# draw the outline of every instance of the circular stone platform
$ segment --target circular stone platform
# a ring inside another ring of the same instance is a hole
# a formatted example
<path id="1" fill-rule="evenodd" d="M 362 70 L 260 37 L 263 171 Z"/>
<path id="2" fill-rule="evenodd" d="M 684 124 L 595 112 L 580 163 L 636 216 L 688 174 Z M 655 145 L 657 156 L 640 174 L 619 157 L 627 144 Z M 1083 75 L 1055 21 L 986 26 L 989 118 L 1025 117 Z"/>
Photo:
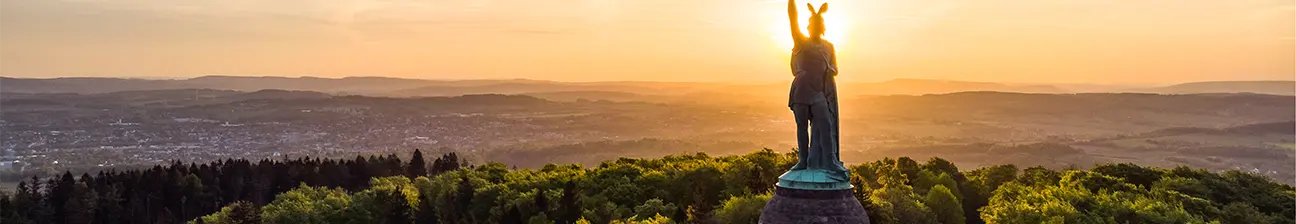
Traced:
<path id="1" fill-rule="evenodd" d="M 861 203 L 854 197 L 849 189 L 843 190 L 804 190 L 780 187 L 776 187 L 774 195 L 763 209 L 759 220 L 759 224 L 866 224 L 870 223 L 866 212 Z"/>

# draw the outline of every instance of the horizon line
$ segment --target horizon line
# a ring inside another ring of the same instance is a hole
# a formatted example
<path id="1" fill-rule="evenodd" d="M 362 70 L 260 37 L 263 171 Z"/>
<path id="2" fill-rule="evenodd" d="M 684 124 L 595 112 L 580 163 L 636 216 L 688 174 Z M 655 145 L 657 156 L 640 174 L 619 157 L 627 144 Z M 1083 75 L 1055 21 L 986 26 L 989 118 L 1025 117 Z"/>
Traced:
<path id="1" fill-rule="evenodd" d="M 319 76 L 251 75 L 210 74 L 212 75 L 182 76 L 65 76 L 43 77 L 21 77 L 0 75 L 0 78 L 49 80 L 54 79 L 115 79 L 172 81 L 191 80 L 201 78 L 228 77 L 235 78 L 274 78 L 305 79 L 309 78 L 334 80 L 368 78 L 402 79 L 409 80 L 440 81 L 454 82 L 459 81 L 530 81 L 568 83 L 610 83 L 627 82 L 650 83 L 706 83 L 729 84 L 751 84 L 756 83 L 765 84 L 790 81 L 790 80 L 719 81 L 675 81 L 653 80 L 613 80 L 591 81 L 576 81 L 545 79 L 538 79 L 521 77 L 515 78 L 447 79 L 438 79 L 383 76 L 353 76 L 331 77 Z M 991 83 L 1011 85 L 1142 85 L 1146 86 L 1169 85 L 1174 85 L 1192 83 L 1226 82 L 1296 82 L 1296 79 L 1250 79 L 1212 80 L 1152 83 L 1144 82 L 1033 82 L 999 81 L 962 80 L 954 79 L 929 78 L 894 77 L 889 79 L 865 81 L 838 81 L 842 83 L 881 83 L 906 80 L 976 83 Z"/>

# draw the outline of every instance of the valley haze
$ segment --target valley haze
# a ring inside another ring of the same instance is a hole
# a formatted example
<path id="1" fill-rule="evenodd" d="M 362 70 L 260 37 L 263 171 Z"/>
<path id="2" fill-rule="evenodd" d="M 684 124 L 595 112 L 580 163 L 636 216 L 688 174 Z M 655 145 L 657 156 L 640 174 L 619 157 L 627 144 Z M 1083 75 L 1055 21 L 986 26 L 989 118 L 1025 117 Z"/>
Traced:
<path id="1" fill-rule="evenodd" d="M 639 94 L 676 94 L 694 92 L 713 92 L 736 91 L 757 94 L 773 92 L 785 86 L 786 82 L 669 82 L 647 81 L 568 82 L 524 79 L 438 80 L 379 77 L 347 77 L 341 78 L 250 76 L 205 76 L 190 78 L 160 78 L 154 79 L 134 78 L 75 77 L 53 78 L 20 78 L 0 76 L 0 92 L 31 93 L 101 93 L 122 91 L 180 89 L 212 89 L 250 91 L 266 89 L 300 90 L 330 93 L 401 97 L 420 96 L 446 96 L 491 93 L 509 94 L 541 92 L 605 91 Z M 983 82 L 904 78 L 878 82 L 840 82 L 846 94 L 867 95 L 913 95 L 977 91 L 1040 93 L 1081 93 L 1114 92 L 1172 94 L 1215 93 L 1250 93 L 1280 95 L 1296 95 L 1296 81 L 1284 80 L 1260 81 L 1222 81 L 1182 83 L 1166 85 L 1140 84 L 1096 84 L 1074 83 L 1048 84 Z"/>
<path id="2" fill-rule="evenodd" d="M 88 172 L 112 168 L 143 167 L 175 161 L 198 162 L 231 158 L 289 158 L 301 156 L 338 158 L 421 149 L 439 153 L 456 152 L 473 161 L 498 161 L 515 166 L 535 168 L 549 163 L 581 163 L 589 165 L 621 157 L 647 158 L 680 153 L 740 154 L 763 148 L 790 150 L 795 143 L 785 104 L 785 83 L 625 82 L 565 82 L 521 79 L 501 80 L 432 80 L 373 77 L 340 78 L 205 76 L 185 79 L 75 78 L 0 78 L 0 120 L 5 130 L 1 168 L 4 180 L 69 171 Z M 1296 178 L 1293 158 L 1296 112 L 1296 83 L 1289 81 L 1226 81 L 1159 85 L 1093 85 L 1015 84 L 898 78 L 890 81 L 842 83 L 843 160 L 851 164 L 886 157 L 940 157 L 971 166 L 1010 163 L 1026 166 L 1069 167 L 1119 162 L 1168 167 L 1183 165 L 1214 170 L 1244 170 L 1290 183 Z"/>

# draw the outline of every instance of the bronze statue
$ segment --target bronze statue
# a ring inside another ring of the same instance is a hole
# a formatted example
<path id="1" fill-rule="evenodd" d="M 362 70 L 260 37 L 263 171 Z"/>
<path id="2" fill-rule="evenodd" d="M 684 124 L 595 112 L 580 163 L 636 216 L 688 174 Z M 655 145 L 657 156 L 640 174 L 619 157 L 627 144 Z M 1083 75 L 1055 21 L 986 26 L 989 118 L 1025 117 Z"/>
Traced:
<path id="1" fill-rule="evenodd" d="M 788 11 L 794 42 L 791 64 L 794 77 L 791 87 L 788 104 L 796 119 L 798 140 L 798 163 L 787 172 L 780 176 L 773 195 L 763 208 L 758 223 L 763 224 L 803 224 L 807 223 L 828 224 L 871 224 L 865 209 L 853 193 L 848 171 L 839 159 L 837 94 L 835 80 L 837 73 L 836 60 L 833 45 L 822 37 L 825 30 L 822 16 L 827 10 L 827 3 L 816 9 L 809 5 L 812 14 L 808 28 L 810 35 L 806 36 L 800 32 L 797 21 L 797 8 L 794 0 L 788 0 Z"/>
<path id="2" fill-rule="evenodd" d="M 802 34 L 798 22 L 798 10 L 794 0 L 788 0 L 788 10 L 792 38 L 795 43 L 792 51 L 791 66 L 794 77 L 790 90 L 788 107 L 792 110 L 797 123 L 798 157 L 799 161 L 792 169 L 780 177 L 779 186 L 800 189 L 849 189 L 849 175 L 839 158 L 838 111 L 835 77 L 838 73 L 834 48 L 831 42 L 822 38 L 825 31 L 824 21 L 822 14 L 827 12 L 827 3 L 822 4 L 816 11 L 814 5 L 806 4 L 812 14 L 807 27 L 808 35 Z"/>

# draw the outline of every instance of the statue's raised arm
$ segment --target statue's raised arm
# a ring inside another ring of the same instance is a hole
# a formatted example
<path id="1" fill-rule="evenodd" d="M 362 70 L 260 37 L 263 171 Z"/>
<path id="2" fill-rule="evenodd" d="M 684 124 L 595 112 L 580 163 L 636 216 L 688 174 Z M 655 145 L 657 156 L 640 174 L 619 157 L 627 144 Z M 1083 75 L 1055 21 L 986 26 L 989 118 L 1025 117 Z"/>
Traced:
<path id="1" fill-rule="evenodd" d="M 794 0 L 788 0 L 787 7 L 788 14 L 792 39 L 794 43 L 799 44 L 807 38 L 802 32 L 799 24 L 798 11 L 799 10 Z"/>

